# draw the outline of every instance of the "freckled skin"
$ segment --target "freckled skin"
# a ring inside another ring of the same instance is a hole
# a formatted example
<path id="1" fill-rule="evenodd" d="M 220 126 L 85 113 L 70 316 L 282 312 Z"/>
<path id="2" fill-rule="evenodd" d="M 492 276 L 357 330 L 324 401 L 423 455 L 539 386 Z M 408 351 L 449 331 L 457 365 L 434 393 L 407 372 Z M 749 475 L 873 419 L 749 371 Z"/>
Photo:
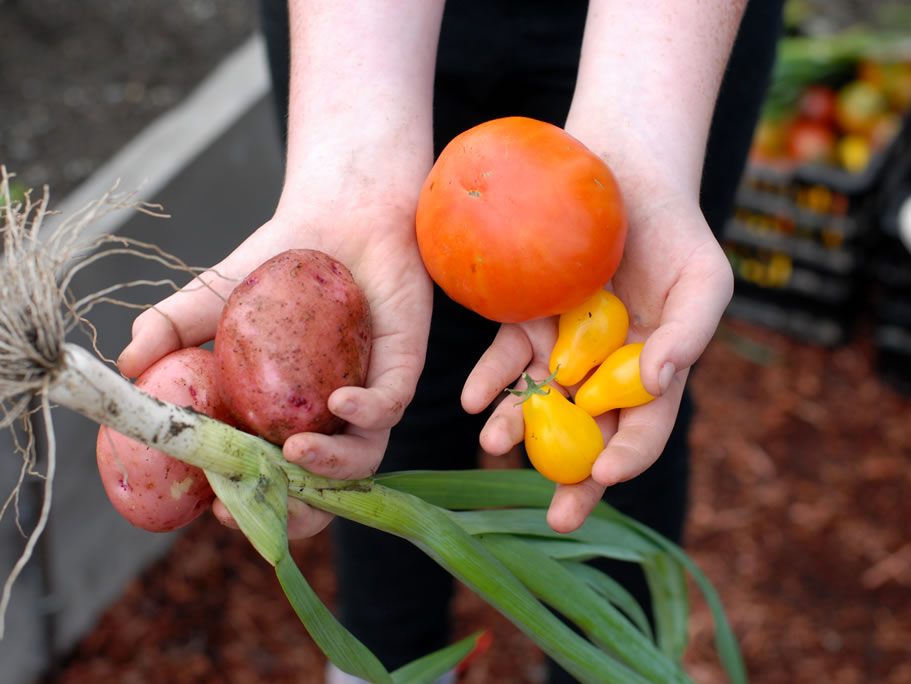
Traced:
<path id="1" fill-rule="evenodd" d="M 214 499 L 214 495 L 202 471 L 105 427 L 100 427 L 96 445 L 97 464 L 104 488 L 115 509 L 133 525 L 154 532 L 168 531 L 184 526 L 200 515 Z M 188 407 L 217 419 L 231 422 L 215 388 L 215 359 L 212 353 L 204 349 L 188 348 L 170 354 L 152 366 L 136 380 L 137 387 L 162 400 Z"/>
<path id="2" fill-rule="evenodd" d="M 365 384 L 371 341 L 369 309 L 363 293 L 345 267 L 324 253 L 312 250 L 289 250 L 267 261 L 246 278 L 232 293 L 222 314 L 216 335 L 215 352 L 218 363 L 218 391 L 236 420 L 249 430 L 280 445 L 287 437 L 298 432 L 333 433 L 344 424 L 327 409 L 328 396 L 338 387 Z"/>

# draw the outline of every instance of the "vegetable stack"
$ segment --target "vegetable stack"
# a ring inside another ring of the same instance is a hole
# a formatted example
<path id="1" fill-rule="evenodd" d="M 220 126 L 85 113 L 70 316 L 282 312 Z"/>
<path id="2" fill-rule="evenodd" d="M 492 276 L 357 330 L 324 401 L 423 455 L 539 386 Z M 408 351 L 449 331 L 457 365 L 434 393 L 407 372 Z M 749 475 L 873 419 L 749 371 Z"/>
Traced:
<path id="1" fill-rule="evenodd" d="M 561 536 L 545 524 L 544 511 L 554 486 L 532 471 L 406 472 L 351 482 L 320 478 L 285 460 L 277 445 L 197 411 L 157 399 L 118 375 L 84 348 L 64 339 L 94 304 L 108 296 L 114 287 L 76 301 L 69 287 L 85 265 L 128 248 L 145 257 L 153 252 L 166 266 L 181 267 L 155 248 L 108 236 L 86 243 L 79 239 L 80 231 L 103 211 L 134 204 L 128 196 L 109 194 L 46 233 L 40 231 L 48 200 L 11 202 L 8 178 L 4 169 L 0 204 L 4 213 L 0 265 L 0 397 L 6 426 L 30 414 L 36 400 L 48 429 L 48 466 L 43 514 L 4 590 L 1 609 L 5 607 L 13 580 L 26 562 L 47 519 L 56 454 L 53 437 L 51 404 L 66 407 L 200 470 L 261 556 L 272 566 L 292 606 L 318 646 L 340 669 L 373 682 L 432 682 L 464 658 L 479 637 L 475 635 L 391 673 L 341 625 L 316 596 L 289 554 L 286 530 L 288 497 L 411 541 L 506 616 L 581 682 L 689 682 L 682 665 L 688 611 L 687 574 L 702 591 L 716 620 L 718 652 L 733 682 L 747 681 L 740 654 L 714 588 L 682 550 L 653 531 L 601 503 L 581 530 Z M 599 556 L 642 564 L 655 602 L 653 620 L 609 577 L 583 563 Z M 553 608 L 577 626 L 579 634 L 554 615 Z"/>

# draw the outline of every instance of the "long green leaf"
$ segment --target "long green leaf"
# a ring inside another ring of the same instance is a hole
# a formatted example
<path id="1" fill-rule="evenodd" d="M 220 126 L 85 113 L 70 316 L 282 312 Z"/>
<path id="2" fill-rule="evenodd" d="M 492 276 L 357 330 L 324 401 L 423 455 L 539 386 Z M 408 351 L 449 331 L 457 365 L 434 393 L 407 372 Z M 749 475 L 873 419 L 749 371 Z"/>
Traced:
<path id="1" fill-rule="evenodd" d="M 605 573 L 596 568 L 581 562 L 561 561 L 562 565 L 575 575 L 616 606 L 650 639 L 654 639 L 652 628 L 647 616 L 639 603 L 621 584 Z"/>
<path id="2" fill-rule="evenodd" d="M 562 540 L 567 539 L 582 542 L 613 545 L 637 554 L 653 554 L 658 547 L 627 527 L 612 520 L 590 518 L 578 529 L 569 533 L 557 533 L 547 524 L 544 510 L 539 508 L 514 508 L 510 509 L 484 510 L 458 512 L 452 514 L 458 523 L 471 534 L 498 533 L 508 533 Z"/>
<path id="3" fill-rule="evenodd" d="M 552 559 L 564 561 L 586 561 L 600 557 L 636 563 L 641 563 L 646 558 L 645 554 L 616 545 L 579 542 L 573 540 L 551 539 L 532 537 L 524 537 L 525 541 Z"/>
<path id="4" fill-rule="evenodd" d="M 229 478 L 209 470 L 203 471 L 216 494 L 229 510 L 242 531 L 261 556 L 274 566 L 287 552 L 287 503 L 288 481 L 283 471 L 265 458 L 258 461 L 258 475 L 254 477 Z"/>
<path id="5" fill-rule="evenodd" d="M 312 589 L 288 553 L 276 564 L 276 575 L 290 603 L 316 644 L 331 661 L 342 670 L 362 679 L 379 684 L 392 684 L 393 679 L 373 653 L 346 629 L 327 608 Z"/>
<path id="6" fill-rule="evenodd" d="M 288 481 L 281 467 L 265 458 L 259 460 L 260 475 L 233 480 L 207 470 L 206 475 L 218 497 L 226 506 L 243 532 L 261 555 L 274 566 L 279 581 L 290 603 L 303 624 L 323 653 L 340 669 L 372 682 L 391 684 L 392 679 L 380 662 L 366 647 L 341 625 L 312 590 L 289 554 L 287 536 L 287 503 Z"/>
<path id="7" fill-rule="evenodd" d="M 715 629 L 715 642 L 719 658 L 733 684 L 747 684 L 748 678 L 738 643 L 726 615 L 722 602 L 715 588 L 697 565 L 680 547 L 647 526 L 623 515 L 611 507 L 599 504 L 593 512 L 594 516 L 621 522 L 663 548 L 667 552 L 688 571 L 699 588 L 712 613 Z"/>
<path id="8" fill-rule="evenodd" d="M 392 679 L 397 684 L 431 684 L 448 672 L 452 670 L 468 656 L 477 645 L 480 638 L 485 632 L 476 632 L 468 637 L 435 652 L 427 655 L 406 665 L 392 673 Z"/>
<path id="9" fill-rule="evenodd" d="M 577 679 L 594 684 L 617 681 L 621 684 L 626 680 L 614 680 L 604 676 L 616 664 L 611 657 L 575 633 L 555 616 L 477 540 L 465 532 L 446 512 L 418 498 L 375 484 L 368 488 L 315 490 L 295 485 L 294 469 L 289 467 L 293 495 L 324 510 L 345 515 L 348 519 L 409 539 L 452 574 L 502 613 Z"/>
<path id="10" fill-rule="evenodd" d="M 512 470 L 430 471 L 410 471 L 380 476 L 377 480 L 396 490 L 413 494 L 444 508 L 459 509 L 518 506 L 548 506 L 553 493 L 553 485 L 535 472 L 528 469 Z M 715 626 L 716 648 L 723 666 L 734 684 L 745 684 L 748 680 L 739 647 L 717 592 L 701 570 L 681 548 L 655 531 L 629 518 L 602 501 L 592 515 L 604 519 L 609 519 L 626 525 L 671 554 L 690 573 L 705 599 L 712 613 Z M 591 556 L 579 555 L 571 552 L 566 544 L 548 541 L 541 544 L 567 550 L 566 555 L 548 555 L 566 559 L 583 559 Z"/>
<path id="11" fill-rule="evenodd" d="M 627 620 L 617 608 L 560 564 L 519 539 L 509 535 L 493 534 L 480 537 L 485 546 L 536 595 L 553 608 L 571 620 L 594 642 L 607 649 L 638 674 L 657 684 L 688 681 L 682 670 L 658 650 L 656 646 Z M 617 669 L 616 676 L 623 676 L 623 669 Z M 629 673 L 627 681 L 636 681 Z"/>
<path id="12" fill-rule="evenodd" d="M 682 566 L 678 563 L 665 551 L 646 558 L 643 567 L 651 594 L 659 648 L 676 662 L 681 660 L 688 641 L 687 629 L 689 612 L 686 579 Z"/>
<path id="13" fill-rule="evenodd" d="M 499 470 L 410 471 L 377 475 L 376 481 L 393 489 L 414 495 L 432 504 L 452 510 L 505 507 L 547 507 L 554 493 L 554 485 L 532 469 L 504 469 Z"/>

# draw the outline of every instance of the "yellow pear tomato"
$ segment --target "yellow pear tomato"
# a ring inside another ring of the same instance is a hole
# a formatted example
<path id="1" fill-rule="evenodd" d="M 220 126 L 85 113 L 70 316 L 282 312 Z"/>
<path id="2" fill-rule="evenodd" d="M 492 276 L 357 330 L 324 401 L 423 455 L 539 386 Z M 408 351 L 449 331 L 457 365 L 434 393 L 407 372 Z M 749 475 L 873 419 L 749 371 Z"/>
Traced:
<path id="1" fill-rule="evenodd" d="M 562 484 L 573 484 L 583 481 L 591 475 L 592 466 L 604 447 L 603 437 L 594 419 L 552 387 L 546 386 L 552 377 L 538 383 L 525 373 L 527 389 L 509 391 L 522 398 L 522 409 L 524 421 L 524 442 L 529 459 L 536 470 L 551 481 Z"/>
<path id="2" fill-rule="evenodd" d="M 634 407 L 648 403 L 655 398 L 644 387 L 641 380 L 639 360 L 644 343 L 635 343 L 622 346 L 610 355 L 576 392 L 575 404 L 593 417 L 614 409 Z"/>
<path id="3" fill-rule="evenodd" d="M 614 351 L 624 344 L 628 330 L 629 317 L 625 306 L 619 298 L 604 289 L 600 289 L 580 305 L 560 314 L 558 328 L 558 337 L 549 361 L 549 369 L 561 385 L 570 386 L 580 382 L 590 370 L 601 363 Z"/>

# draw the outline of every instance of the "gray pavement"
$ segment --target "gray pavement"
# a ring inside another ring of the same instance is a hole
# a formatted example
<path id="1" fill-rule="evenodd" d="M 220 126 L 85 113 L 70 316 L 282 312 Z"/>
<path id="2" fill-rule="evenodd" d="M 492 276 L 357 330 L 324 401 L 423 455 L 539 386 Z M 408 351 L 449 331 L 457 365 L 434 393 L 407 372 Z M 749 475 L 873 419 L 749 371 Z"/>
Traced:
<path id="1" fill-rule="evenodd" d="M 135 529 L 116 514 L 104 494 L 96 470 L 94 452 L 96 425 L 60 408 L 53 413 L 58 443 L 57 474 L 52 512 L 45 539 L 15 589 L 7 621 L 7 635 L 0 645 L 3 684 L 26 684 L 33 681 L 58 655 L 66 653 L 143 568 L 167 551 L 176 533 L 158 535 Z M 281 165 L 270 100 L 263 94 L 214 140 L 176 168 L 167 183 L 153 192 L 150 199 L 161 203 L 172 218 L 160 220 L 134 213 L 116 231 L 157 244 L 194 265 L 207 266 L 219 260 L 272 213 L 280 189 Z M 161 277 L 161 272 L 151 264 L 135 259 L 117 257 L 94 264 L 76 286 L 79 292 L 88 293 L 114 283 L 132 279 Z M 109 307 L 97 309 L 90 317 L 99 329 L 101 350 L 112 357 L 128 342 L 133 311 Z M 0 521 L 0 577 L 5 578 L 24 542 L 10 514 Z M 15 479 L 19 462 L 10 452 L 7 435 L 0 435 L 0 481 L 4 495 Z M 33 486 L 22 496 L 23 517 L 34 520 L 41 496 Z M 164 296 L 163 290 L 133 291 L 134 301 L 153 302 Z"/>

